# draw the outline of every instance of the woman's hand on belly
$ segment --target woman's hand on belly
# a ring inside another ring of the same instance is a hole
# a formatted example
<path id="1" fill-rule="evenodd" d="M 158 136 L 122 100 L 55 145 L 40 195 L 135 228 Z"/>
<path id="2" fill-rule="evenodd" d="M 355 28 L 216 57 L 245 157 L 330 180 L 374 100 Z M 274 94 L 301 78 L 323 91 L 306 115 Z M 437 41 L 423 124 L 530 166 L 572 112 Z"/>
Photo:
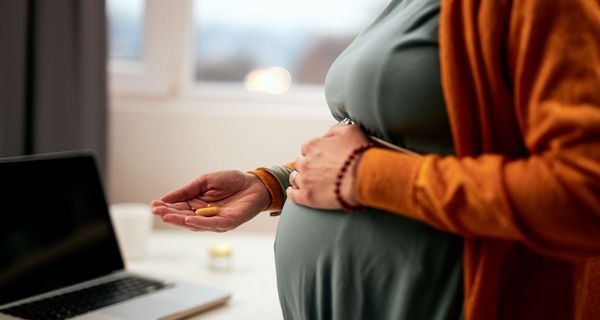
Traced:
<path id="1" fill-rule="evenodd" d="M 335 195 L 335 184 L 337 176 L 349 155 L 359 146 L 367 144 L 369 141 L 358 125 L 352 125 L 340 126 L 336 125 L 331 128 L 325 136 L 311 140 L 302 145 L 301 156 L 296 159 L 295 170 L 290 176 L 291 187 L 286 190 L 287 197 L 295 203 L 309 207 L 321 209 L 337 209 L 342 208 Z M 353 206 L 359 204 L 354 189 L 355 172 L 360 159 L 360 154 L 348 167 L 341 181 L 340 193 L 344 201 Z"/>
<path id="2" fill-rule="evenodd" d="M 152 210 L 153 214 L 160 216 L 164 222 L 170 223 L 196 231 L 214 231 L 221 232 L 233 229 L 252 218 L 267 208 L 270 202 L 270 195 L 264 184 L 254 175 L 237 171 L 222 171 L 202 175 L 187 185 L 164 196 L 159 200 L 152 201 Z M 218 208 L 216 215 L 210 216 L 196 215 L 195 211 L 210 206 Z"/>

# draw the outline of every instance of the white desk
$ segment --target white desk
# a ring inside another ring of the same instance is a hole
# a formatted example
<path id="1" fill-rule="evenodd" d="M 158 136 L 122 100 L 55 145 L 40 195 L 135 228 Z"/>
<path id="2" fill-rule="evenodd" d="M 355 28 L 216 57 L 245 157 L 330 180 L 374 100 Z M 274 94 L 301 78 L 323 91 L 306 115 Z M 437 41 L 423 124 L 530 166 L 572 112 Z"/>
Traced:
<path id="1" fill-rule="evenodd" d="M 190 319 L 265 319 L 282 319 L 277 292 L 273 250 L 274 234 L 252 234 L 233 231 L 225 233 L 217 233 L 182 231 L 154 231 L 148 245 L 148 253 L 143 259 L 127 260 L 126 265 L 128 270 L 175 279 L 182 279 L 224 289 L 230 291 L 232 296 L 228 304 L 195 316 Z M 208 249 L 210 245 L 217 242 L 227 242 L 233 247 L 232 264 L 232 269 L 227 272 L 212 271 L 208 266 Z"/>

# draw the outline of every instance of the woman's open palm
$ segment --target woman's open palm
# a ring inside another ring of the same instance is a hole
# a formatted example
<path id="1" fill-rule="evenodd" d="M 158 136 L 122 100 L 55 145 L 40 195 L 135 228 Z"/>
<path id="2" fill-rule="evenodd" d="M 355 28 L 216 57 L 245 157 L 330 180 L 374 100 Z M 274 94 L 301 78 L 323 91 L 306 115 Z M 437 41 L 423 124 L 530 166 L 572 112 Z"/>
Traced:
<path id="1" fill-rule="evenodd" d="M 222 171 L 201 175 L 189 184 L 166 195 L 152 202 L 152 212 L 161 217 L 163 221 L 197 231 L 201 230 L 222 232 L 233 229 L 249 220 L 268 207 L 270 200 L 269 192 L 261 181 L 254 175 L 237 171 Z M 215 216 L 207 217 L 194 215 L 194 210 L 210 205 L 220 207 L 218 212 Z"/>

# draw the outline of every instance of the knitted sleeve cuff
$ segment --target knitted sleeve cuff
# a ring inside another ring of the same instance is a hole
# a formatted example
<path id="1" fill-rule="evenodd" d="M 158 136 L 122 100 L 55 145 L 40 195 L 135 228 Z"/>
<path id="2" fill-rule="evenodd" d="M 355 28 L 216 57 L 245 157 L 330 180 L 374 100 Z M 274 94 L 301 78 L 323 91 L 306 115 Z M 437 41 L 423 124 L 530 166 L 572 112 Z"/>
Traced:
<path id="1" fill-rule="evenodd" d="M 292 171 L 289 165 L 287 166 L 274 166 L 258 168 L 247 172 L 258 177 L 268 190 L 271 197 L 271 202 L 266 211 L 270 212 L 273 215 L 278 215 L 280 212 L 286 199 L 285 191 L 289 185 L 289 175 Z"/>

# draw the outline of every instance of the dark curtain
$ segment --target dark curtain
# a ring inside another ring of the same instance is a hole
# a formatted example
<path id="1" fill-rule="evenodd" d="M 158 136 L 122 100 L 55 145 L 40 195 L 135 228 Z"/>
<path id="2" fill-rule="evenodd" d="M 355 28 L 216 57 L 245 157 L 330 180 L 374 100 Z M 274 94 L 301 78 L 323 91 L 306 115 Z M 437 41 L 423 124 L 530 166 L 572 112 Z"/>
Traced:
<path id="1" fill-rule="evenodd" d="M 71 150 L 90 149 L 96 153 L 102 173 L 104 171 L 106 156 L 107 91 L 106 84 L 106 17 L 104 0 L 0 0 L 0 157 Z"/>

